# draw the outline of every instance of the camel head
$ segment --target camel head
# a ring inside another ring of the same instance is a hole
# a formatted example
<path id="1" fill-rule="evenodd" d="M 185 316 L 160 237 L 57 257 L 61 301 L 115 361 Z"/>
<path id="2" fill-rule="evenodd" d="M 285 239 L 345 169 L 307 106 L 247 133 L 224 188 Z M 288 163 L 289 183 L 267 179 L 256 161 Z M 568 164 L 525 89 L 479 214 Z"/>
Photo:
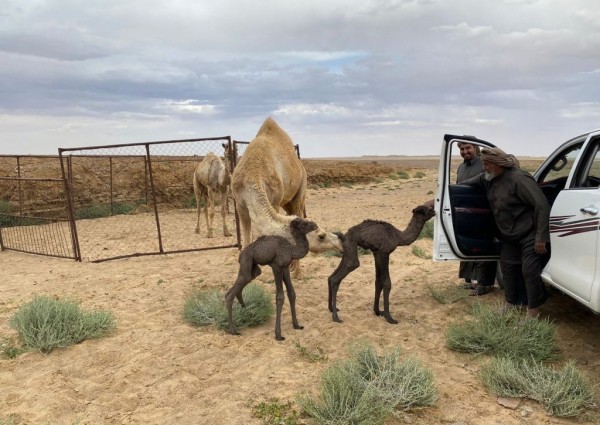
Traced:
<path id="1" fill-rule="evenodd" d="M 412 211 L 414 217 L 421 216 L 420 218 L 422 218 L 423 222 L 427 221 L 434 216 L 435 216 L 435 212 L 433 207 L 428 204 L 424 204 L 416 207 Z"/>
<path id="2" fill-rule="evenodd" d="M 342 239 L 336 234 L 325 231 L 318 226 L 316 229 L 306 234 L 309 245 L 309 250 L 314 253 L 329 251 L 333 249 L 343 253 L 343 246 Z"/>
<path id="3" fill-rule="evenodd" d="M 296 233 L 300 234 L 305 235 L 309 233 L 318 229 L 318 225 L 311 221 L 301 218 L 296 218 L 290 223 L 290 227 L 292 234 Z"/>

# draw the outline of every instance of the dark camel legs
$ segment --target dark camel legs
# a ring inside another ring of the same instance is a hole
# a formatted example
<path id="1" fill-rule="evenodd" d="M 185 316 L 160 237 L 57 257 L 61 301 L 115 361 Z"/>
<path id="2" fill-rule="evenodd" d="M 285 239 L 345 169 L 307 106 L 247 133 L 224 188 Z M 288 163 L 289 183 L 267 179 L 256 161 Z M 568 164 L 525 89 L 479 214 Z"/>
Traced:
<path id="1" fill-rule="evenodd" d="M 294 289 L 291 281 L 289 267 L 282 267 L 271 265 L 275 279 L 276 291 L 276 313 L 275 336 L 276 340 L 282 341 L 286 339 L 281 335 L 281 315 L 285 297 L 283 287 L 284 283 L 290 305 L 293 325 L 294 329 L 303 329 L 303 326 L 299 325 L 296 314 L 295 303 L 296 297 Z"/>
<path id="2" fill-rule="evenodd" d="M 399 322 L 392 318 L 389 309 L 389 296 L 391 289 L 391 280 L 389 272 L 389 253 L 375 252 L 372 254 L 374 255 L 376 271 L 375 288 L 374 313 L 380 317 L 381 313 L 379 306 L 380 296 L 383 289 L 384 307 L 383 315 L 388 323 L 395 324 Z"/>
<path id="3" fill-rule="evenodd" d="M 332 273 L 328 279 L 328 307 L 332 314 L 333 321 L 341 323 L 342 321 L 337 315 L 338 310 L 336 304 L 337 293 L 342 280 L 350 273 L 354 270 L 359 267 L 360 263 L 358 259 L 357 245 L 355 244 L 346 242 L 342 259 L 336 270 Z"/>
<path id="4" fill-rule="evenodd" d="M 233 324 L 233 315 L 232 311 L 234 298 L 237 298 L 241 306 L 246 308 L 242 295 L 243 288 L 249 283 L 261 274 L 261 270 L 259 266 L 253 262 L 249 264 L 243 259 L 241 261 L 237 279 L 233 286 L 226 292 L 225 297 L 226 305 L 228 313 L 229 332 L 233 335 L 239 335 Z M 248 276 L 248 271 L 250 272 Z"/>
<path id="5" fill-rule="evenodd" d="M 225 299 L 228 315 L 229 333 L 233 335 L 239 335 L 233 323 L 233 315 L 232 310 L 234 298 L 238 297 L 237 298 L 241 305 L 245 307 L 242 296 L 242 292 L 244 287 L 252 280 L 251 276 L 247 276 L 241 273 L 239 273 L 235 283 L 225 294 Z"/>
<path id="6" fill-rule="evenodd" d="M 297 319 L 295 306 L 296 296 L 295 291 L 292 285 L 289 267 L 284 269 L 283 277 L 290 306 L 291 311 L 292 321 L 294 329 L 303 329 L 304 327 L 299 324 Z"/>

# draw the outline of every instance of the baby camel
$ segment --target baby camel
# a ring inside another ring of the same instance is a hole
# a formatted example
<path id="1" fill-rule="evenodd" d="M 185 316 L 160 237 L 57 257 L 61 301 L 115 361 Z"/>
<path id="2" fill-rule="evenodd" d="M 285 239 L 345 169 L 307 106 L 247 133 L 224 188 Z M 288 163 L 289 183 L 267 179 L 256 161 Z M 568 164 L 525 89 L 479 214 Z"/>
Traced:
<path id="1" fill-rule="evenodd" d="M 309 252 L 309 245 L 306 234 L 317 229 L 317 223 L 300 218 L 296 218 L 290 222 L 290 229 L 295 245 L 282 236 L 261 236 L 242 250 L 239 256 L 239 270 L 237 278 L 234 284 L 225 295 L 225 299 L 228 312 L 229 332 L 234 335 L 238 334 L 233 324 L 232 310 L 233 300 L 236 296 L 242 307 L 246 307 L 242 295 L 243 288 L 251 281 L 261 274 L 260 265 L 269 265 L 272 269 L 276 286 L 276 313 L 275 336 L 277 341 L 286 339 L 281 335 L 281 313 L 284 300 L 283 285 L 284 282 L 290 304 L 293 325 L 294 329 L 302 329 L 297 320 L 295 306 L 295 292 L 291 281 L 289 267 L 293 260 L 302 258 Z"/>
<path id="2" fill-rule="evenodd" d="M 389 295 L 391 288 L 391 281 L 389 271 L 389 256 L 397 247 L 409 245 L 416 240 L 425 224 L 435 213 L 432 207 L 426 204 L 419 206 L 412 210 L 413 216 L 405 231 L 399 230 L 389 223 L 381 221 L 367 220 L 350 228 L 344 238 L 344 247 L 343 256 L 338 266 L 328 279 L 328 287 L 329 291 L 328 302 L 329 309 L 335 322 L 342 322 L 338 317 L 336 305 L 336 298 L 339 287 L 343 279 L 360 265 L 357 250 L 358 246 L 372 251 L 375 261 L 376 272 L 375 285 L 375 296 L 373 308 L 376 315 L 380 316 L 379 301 L 383 289 L 384 307 L 383 314 L 388 323 L 394 324 L 399 323 L 391 317 L 389 310 Z"/>

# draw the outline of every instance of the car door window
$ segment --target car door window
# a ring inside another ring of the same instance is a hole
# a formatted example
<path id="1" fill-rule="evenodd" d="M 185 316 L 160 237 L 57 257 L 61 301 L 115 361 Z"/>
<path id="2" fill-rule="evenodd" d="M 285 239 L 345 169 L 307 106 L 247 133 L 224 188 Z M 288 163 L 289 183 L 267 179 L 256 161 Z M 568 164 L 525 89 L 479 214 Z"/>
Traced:
<path id="1" fill-rule="evenodd" d="M 553 162 L 546 167 L 544 173 L 538 179 L 538 183 L 541 189 L 551 206 L 554 202 L 559 193 L 565 188 L 567 180 L 581 149 L 582 144 L 577 144 L 569 150 L 564 152 L 553 160 Z"/>
<path id="2" fill-rule="evenodd" d="M 573 181 L 571 187 L 584 189 L 600 187 L 600 139 L 592 140 L 588 146 L 587 150 L 584 154 L 583 159 L 580 163 L 579 168 L 576 172 L 576 177 Z"/>

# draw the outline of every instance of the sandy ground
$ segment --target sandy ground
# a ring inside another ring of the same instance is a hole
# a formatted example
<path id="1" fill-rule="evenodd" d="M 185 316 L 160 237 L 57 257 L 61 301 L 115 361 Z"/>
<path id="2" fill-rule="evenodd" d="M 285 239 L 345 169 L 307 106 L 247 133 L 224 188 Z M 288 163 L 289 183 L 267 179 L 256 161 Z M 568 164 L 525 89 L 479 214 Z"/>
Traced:
<path id="1" fill-rule="evenodd" d="M 261 424 L 261 420 L 251 416 L 255 404 L 275 398 L 281 402 L 294 401 L 297 394 L 317 390 L 321 372 L 336 360 L 347 356 L 348 343 L 363 337 L 382 351 L 398 345 L 405 355 L 415 354 L 433 371 L 440 398 L 434 407 L 406 413 L 388 424 L 569 424 L 573 421 L 550 417 L 538 403 L 524 399 L 516 410 L 504 408 L 484 388 L 477 373 L 486 359 L 452 352 L 445 347 L 444 333 L 448 323 L 466 318 L 470 306 L 475 302 L 498 303 L 503 297 L 501 289 L 480 298 L 469 297 L 452 304 L 441 304 L 430 295 L 430 286 L 441 290 L 458 285 L 457 263 L 437 263 L 414 256 L 410 247 L 400 247 L 392 254 L 390 267 L 392 276 L 391 313 L 401 323 L 392 326 L 372 313 L 374 268 L 371 256 L 361 256 L 361 267 L 347 277 L 340 288 L 338 303 L 343 324 L 333 323 L 327 308 L 327 278 L 337 265 L 340 258 L 309 254 L 302 262 L 304 279 L 296 282 L 298 318 L 304 330 L 293 330 L 287 302 L 284 306 L 282 321 L 283 343 L 274 340 L 274 319 L 263 326 L 241 330 L 242 336 L 233 336 L 212 327 L 195 328 L 182 319 L 185 296 L 195 288 L 229 288 L 237 274 L 237 249 L 231 248 L 191 253 L 141 257 L 97 263 L 43 257 L 7 251 L 0 253 L 0 337 L 15 337 L 7 322 L 17 308 L 37 294 L 78 299 L 84 308 L 110 310 L 117 318 L 118 328 L 107 337 L 44 354 L 30 351 L 13 359 L 0 358 L 0 423 L 31 424 Z M 307 203 L 308 216 L 329 230 L 344 230 L 368 217 L 390 221 L 402 230 L 409 221 L 411 208 L 433 197 L 436 170 L 429 169 L 424 179 L 388 180 L 375 184 L 310 190 Z M 543 310 L 557 325 L 561 359 L 573 358 L 594 384 L 600 384 L 600 340 L 596 337 L 600 319 L 568 298 L 555 292 Z M 328 360 L 312 363 L 301 355 L 295 343 L 314 350 L 322 348 Z M 271 273 L 267 267 L 258 281 L 274 295 Z M 431 240 L 417 240 L 415 244 L 431 254 Z M 189 210 L 190 234 L 193 230 L 194 212 Z M 223 238 L 215 238 L 215 243 L 230 241 Z"/>

